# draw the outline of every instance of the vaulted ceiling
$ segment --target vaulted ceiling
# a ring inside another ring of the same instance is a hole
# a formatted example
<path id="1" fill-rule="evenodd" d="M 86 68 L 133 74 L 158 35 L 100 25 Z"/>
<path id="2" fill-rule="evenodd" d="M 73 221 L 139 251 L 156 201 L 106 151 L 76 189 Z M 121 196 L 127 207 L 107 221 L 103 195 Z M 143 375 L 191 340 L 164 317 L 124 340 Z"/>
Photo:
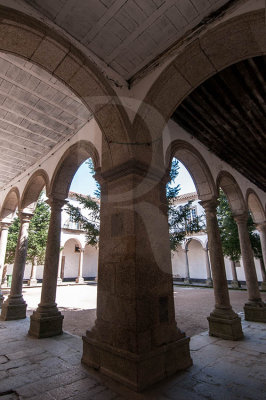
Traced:
<path id="1" fill-rule="evenodd" d="M 266 190 L 265 158 L 266 146 L 266 56 L 261 56 L 242 61 L 223 70 L 203 83 L 186 98 L 173 114 L 172 119 L 199 140 L 223 160 L 227 162 L 262 189 Z"/>
<path id="2" fill-rule="evenodd" d="M 23 59 L 13 55 L 0 52 L 0 170 L 0 188 L 16 176 L 32 165 L 45 155 L 56 145 L 72 135 L 91 118 L 87 109 L 80 101 L 67 87 L 41 68 Z"/>
<path id="3" fill-rule="evenodd" d="M 127 81 L 176 42 L 187 32 L 194 28 L 206 18 L 230 1 L 226 0 L 53 0 L 26 0 L 26 2 L 67 32 L 85 46 L 101 60 Z"/>

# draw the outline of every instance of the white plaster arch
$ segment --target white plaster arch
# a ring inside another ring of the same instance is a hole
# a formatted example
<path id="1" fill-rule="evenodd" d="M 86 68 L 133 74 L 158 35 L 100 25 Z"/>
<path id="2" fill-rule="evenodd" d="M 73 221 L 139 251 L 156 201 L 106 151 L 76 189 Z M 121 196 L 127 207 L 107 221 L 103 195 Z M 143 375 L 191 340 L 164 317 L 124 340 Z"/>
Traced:
<path id="1" fill-rule="evenodd" d="M 1 208 L 0 215 L 0 220 L 4 222 L 12 222 L 13 219 L 15 215 L 15 213 L 19 205 L 20 199 L 20 195 L 19 191 L 17 187 L 14 187 L 9 191 L 7 195 L 6 195 Z"/>
<path id="2" fill-rule="evenodd" d="M 262 204 L 258 196 L 254 190 L 249 188 L 247 191 L 246 196 L 246 203 L 249 210 L 252 216 L 253 222 L 257 224 L 264 222 L 266 218 L 265 212 Z"/>
<path id="3" fill-rule="evenodd" d="M 168 165 L 168 169 L 170 169 L 171 162 L 174 157 L 181 161 L 189 172 L 193 181 L 195 185 L 198 196 L 199 199 L 203 201 L 211 199 L 217 197 L 218 193 L 211 173 L 207 164 L 202 156 L 198 150 L 194 146 L 187 142 L 183 140 L 173 140 L 166 151 L 166 165 Z"/>
<path id="4" fill-rule="evenodd" d="M 221 171 L 217 177 L 217 189 L 221 188 L 225 194 L 228 200 L 231 209 L 233 214 L 235 215 L 239 215 L 245 213 L 247 210 L 246 203 L 242 192 L 241 189 L 236 180 L 229 172 L 225 171 Z"/>

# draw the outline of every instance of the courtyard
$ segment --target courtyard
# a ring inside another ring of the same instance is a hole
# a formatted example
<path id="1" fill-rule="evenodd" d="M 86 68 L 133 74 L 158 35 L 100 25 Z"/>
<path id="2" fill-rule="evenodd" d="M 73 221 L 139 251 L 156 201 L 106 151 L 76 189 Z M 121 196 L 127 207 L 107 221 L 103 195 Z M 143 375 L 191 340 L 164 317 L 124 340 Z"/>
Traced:
<path id="1" fill-rule="evenodd" d="M 169 378 L 140 393 L 136 393 L 89 368 L 80 363 L 82 352 L 82 342 L 79 336 L 94 323 L 97 291 L 97 285 L 71 285 L 58 287 L 57 296 L 58 305 L 64 316 L 64 334 L 56 337 L 38 340 L 28 336 L 29 318 L 16 321 L 2 321 L 0 332 L 0 397 L 6 400 L 27 399 L 42 400 L 63 399 L 80 400 L 91 399 L 96 400 L 141 399 L 165 400 L 169 399 L 190 400 L 236 400 L 265 400 L 265 394 L 266 340 L 266 330 L 263 323 L 242 321 L 245 338 L 239 341 L 230 341 L 208 336 L 206 318 L 213 306 L 213 289 L 193 288 L 174 287 L 177 320 L 180 327 L 191 335 L 190 348 L 193 361 L 192 367 Z M 28 316 L 38 304 L 41 287 L 36 288 L 23 288 L 23 295 L 28 304 Z M 242 315 L 242 307 L 247 295 L 246 291 L 231 290 L 230 295 L 233 308 Z"/>

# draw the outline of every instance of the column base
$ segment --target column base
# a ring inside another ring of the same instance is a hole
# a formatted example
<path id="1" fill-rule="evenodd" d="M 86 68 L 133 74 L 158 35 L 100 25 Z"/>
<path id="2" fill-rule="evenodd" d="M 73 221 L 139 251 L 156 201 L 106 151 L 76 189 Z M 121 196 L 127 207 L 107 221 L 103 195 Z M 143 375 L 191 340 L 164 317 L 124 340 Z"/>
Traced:
<path id="1" fill-rule="evenodd" d="M 191 279 L 189 278 L 185 278 L 184 280 L 184 284 L 191 284 Z"/>
<path id="2" fill-rule="evenodd" d="M 82 277 L 77 277 L 75 281 L 77 284 L 83 284 L 84 282 L 84 278 Z"/>
<path id="3" fill-rule="evenodd" d="M 63 282 L 61 278 L 59 276 L 57 279 L 57 285 L 61 284 Z"/>
<path id="4" fill-rule="evenodd" d="M 8 298 L 2 305 L 1 319 L 6 321 L 11 320 L 15 320 L 22 319 L 26 318 L 26 313 L 27 305 L 22 296 L 17 297 L 15 296 L 10 297 L 10 295 Z"/>
<path id="5" fill-rule="evenodd" d="M 266 282 L 263 281 L 261 284 L 261 290 L 265 290 L 266 292 Z"/>
<path id="6" fill-rule="evenodd" d="M 231 287 L 235 289 L 241 288 L 241 285 L 239 281 L 232 280 L 231 283 Z"/>
<path id="7" fill-rule="evenodd" d="M 33 279 L 33 278 L 28 281 L 28 286 L 36 286 L 37 284 L 37 279 Z"/>
<path id="8" fill-rule="evenodd" d="M 209 326 L 209 335 L 212 336 L 219 337 L 226 340 L 239 340 L 243 338 L 243 334 L 241 322 L 241 318 L 235 313 L 231 310 L 225 311 L 227 310 L 219 310 L 217 309 L 212 312 L 208 318 Z"/>
<path id="9" fill-rule="evenodd" d="M 186 337 L 179 340 L 162 346 L 150 352 L 142 354 L 137 354 L 115 348 L 109 345 L 101 343 L 87 336 L 83 336 L 83 351 L 82 362 L 88 366 L 98 370 L 104 374 L 136 391 L 141 391 L 153 384 L 181 370 L 186 369 L 192 365 L 192 360 L 190 356 L 189 345 L 190 338 Z"/>
<path id="10" fill-rule="evenodd" d="M 213 282 L 211 278 L 208 278 L 206 281 L 206 285 L 209 287 L 213 287 Z"/>
<path id="11" fill-rule="evenodd" d="M 262 302 L 254 302 L 246 303 L 244 306 L 245 320 L 249 321 L 258 322 L 266 322 L 266 303 Z"/>
<path id="12" fill-rule="evenodd" d="M 37 338 L 45 338 L 59 335 L 63 333 L 62 327 L 63 321 L 64 316 L 58 311 L 57 307 L 45 306 L 39 306 L 37 310 L 33 312 L 30 318 L 30 327 L 28 332 L 30 336 L 33 336 Z"/>

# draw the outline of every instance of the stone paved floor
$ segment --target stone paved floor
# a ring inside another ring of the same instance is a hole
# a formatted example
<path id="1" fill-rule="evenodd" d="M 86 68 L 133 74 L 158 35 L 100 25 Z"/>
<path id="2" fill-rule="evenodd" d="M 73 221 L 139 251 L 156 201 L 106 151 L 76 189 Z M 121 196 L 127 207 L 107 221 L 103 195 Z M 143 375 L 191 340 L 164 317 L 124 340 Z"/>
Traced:
<path id="1" fill-rule="evenodd" d="M 141 399 L 164 400 L 170 399 L 181 400 L 197 400 L 201 399 L 218 400 L 266 400 L 266 324 L 243 322 L 245 339 L 238 342 L 226 341 L 211 337 L 205 332 L 193 337 L 191 341 L 191 351 L 194 364 L 190 369 L 160 383 L 140 394 L 136 394 L 109 379 L 91 370 L 87 369 L 80 364 L 82 345 L 80 338 L 66 333 L 58 337 L 40 340 L 27 337 L 29 318 L 19 321 L 0 322 L 0 399 L 9 400 L 22 399 L 43 400 L 62 399 L 85 400 L 90 399 L 101 400 L 118 399 L 137 400 Z"/>

